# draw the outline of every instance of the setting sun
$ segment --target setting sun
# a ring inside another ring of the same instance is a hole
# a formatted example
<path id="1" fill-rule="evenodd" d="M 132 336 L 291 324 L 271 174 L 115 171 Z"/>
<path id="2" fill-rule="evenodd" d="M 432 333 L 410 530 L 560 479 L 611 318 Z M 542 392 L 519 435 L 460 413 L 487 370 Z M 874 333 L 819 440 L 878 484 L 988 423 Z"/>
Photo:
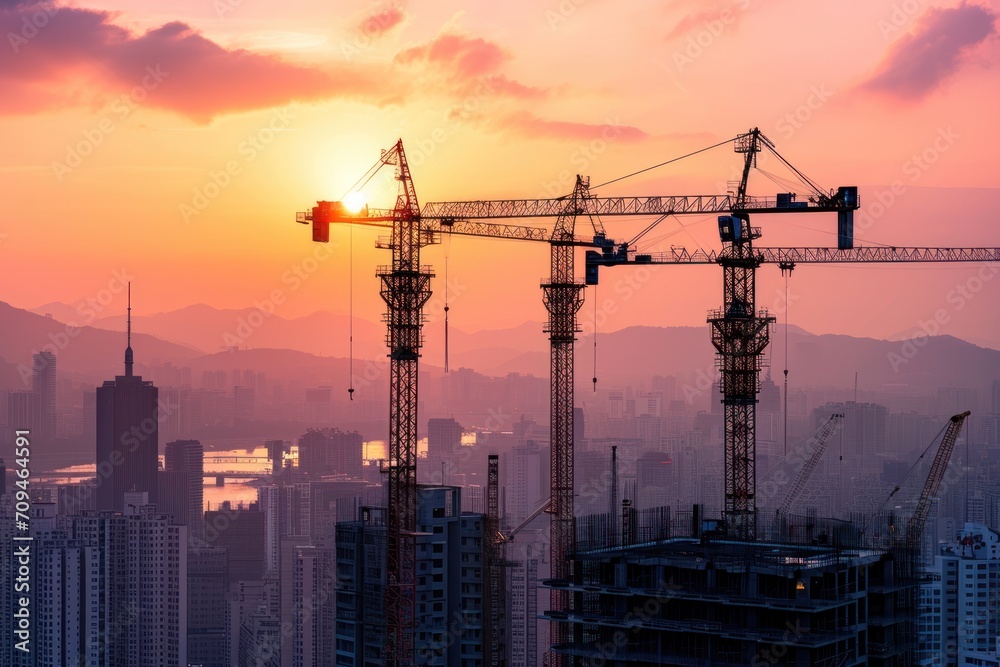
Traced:
<path id="1" fill-rule="evenodd" d="M 363 193 L 357 191 L 353 191 L 344 196 L 343 203 L 347 211 L 351 213 L 359 213 L 366 205 L 366 199 Z"/>

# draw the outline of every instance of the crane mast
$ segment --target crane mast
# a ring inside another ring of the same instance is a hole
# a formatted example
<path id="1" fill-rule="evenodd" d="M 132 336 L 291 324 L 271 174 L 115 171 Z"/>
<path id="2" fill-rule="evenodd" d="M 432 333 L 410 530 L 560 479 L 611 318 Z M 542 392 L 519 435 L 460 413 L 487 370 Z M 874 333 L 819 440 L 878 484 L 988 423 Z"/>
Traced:
<path id="1" fill-rule="evenodd" d="M 717 363 L 721 376 L 720 388 L 724 412 L 724 518 L 728 534 L 738 539 L 752 541 L 756 534 L 756 439 L 755 435 L 757 395 L 761 389 L 759 376 L 764 360 L 763 354 L 769 342 L 769 325 L 776 320 L 764 310 L 757 311 L 755 304 L 755 276 L 759 261 L 752 248 L 752 240 L 760 235 L 759 230 L 750 227 L 748 216 L 729 216 L 722 233 L 724 248 L 717 261 L 723 267 L 723 286 L 724 308 L 710 313 L 708 320 L 712 327 L 712 342 L 717 352 Z"/>
<path id="2" fill-rule="evenodd" d="M 551 261 L 549 281 L 542 284 L 544 303 L 549 315 L 546 329 L 550 342 L 550 381 L 551 519 L 550 523 L 551 549 L 551 579 L 566 580 L 572 575 L 570 559 L 575 551 L 573 450 L 574 342 L 578 331 L 577 314 L 583 302 L 583 284 L 576 280 L 574 273 L 574 228 L 576 216 L 584 212 L 584 202 L 588 195 L 589 181 L 578 176 L 573 192 L 566 201 L 562 212 L 557 218 L 551 241 Z M 552 588 L 550 602 L 553 610 L 569 611 L 571 599 L 569 592 Z M 566 643 L 568 628 L 562 624 L 553 627 L 552 642 L 557 645 Z M 555 665 L 561 664 L 562 655 L 556 654 Z"/>

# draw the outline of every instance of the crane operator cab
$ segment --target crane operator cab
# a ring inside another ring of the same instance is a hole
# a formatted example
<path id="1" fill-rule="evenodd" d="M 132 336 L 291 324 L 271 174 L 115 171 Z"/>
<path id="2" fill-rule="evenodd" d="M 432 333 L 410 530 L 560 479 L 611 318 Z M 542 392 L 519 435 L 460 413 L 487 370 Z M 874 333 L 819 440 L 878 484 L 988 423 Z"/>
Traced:
<path id="1" fill-rule="evenodd" d="M 718 219 L 720 238 L 723 243 L 739 243 L 750 237 L 749 230 L 749 218 L 744 214 L 735 214 L 726 216 L 719 216 Z"/>

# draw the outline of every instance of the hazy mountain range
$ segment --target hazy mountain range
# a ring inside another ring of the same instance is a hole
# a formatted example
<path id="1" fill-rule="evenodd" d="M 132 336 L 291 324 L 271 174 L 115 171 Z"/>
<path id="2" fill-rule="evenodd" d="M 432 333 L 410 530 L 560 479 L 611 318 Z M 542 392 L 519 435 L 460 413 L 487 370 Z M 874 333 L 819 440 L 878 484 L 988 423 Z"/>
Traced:
<path id="1" fill-rule="evenodd" d="M 293 378 L 311 384 L 347 385 L 348 317 L 324 311 L 291 320 L 275 315 L 261 319 L 254 309 L 226 310 L 196 304 L 177 311 L 133 318 L 133 345 L 138 366 L 169 363 L 193 368 L 195 385 L 203 370 L 254 369 L 276 379 Z M 940 386 L 983 387 L 1000 377 L 1000 351 L 980 347 L 947 335 L 915 342 L 887 341 L 830 334 L 816 335 L 789 327 L 789 374 L 799 386 L 853 386 L 855 371 L 866 389 L 909 387 L 926 393 Z M 0 313 L 6 325 L 0 332 L 0 385 L 10 388 L 24 388 L 23 370 L 30 367 L 31 354 L 47 345 L 56 349 L 60 374 L 95 383 L 121 372 L 124 346 L 122 318 L 96 318 L 86 326 L 71 328 L 87 320 L 71 306 L 52 302 L 28 312 L 0 302 Z M 647 382 L 653 374 L 672 374 L 691 381 L 714 374 L 714 350 L 706 327 L 631 327 L 598 337 L 597 374 L 602 387 Z M 514 372 L 548 376 L 549 353 L 542 323 L 528 322 L 514 328 L 471 333 L 450 329 L 450 368 L 466 367 L 494 377 Z M 354 373 L 360 377 L 371 362 L 385 360 L 384 324 L 354 318 Z M 438 374 L 443 366 L 443 338 L 440 322 L 428 327 L 423 366 L 429 374 Z M 594 372 L 593 339 L 588 337 L 578 343 L 576 378 L 581 385 L 588 384 Z M 783 327 L 772 333 L 773 374 L 779 378 L 784 362 Z"/>

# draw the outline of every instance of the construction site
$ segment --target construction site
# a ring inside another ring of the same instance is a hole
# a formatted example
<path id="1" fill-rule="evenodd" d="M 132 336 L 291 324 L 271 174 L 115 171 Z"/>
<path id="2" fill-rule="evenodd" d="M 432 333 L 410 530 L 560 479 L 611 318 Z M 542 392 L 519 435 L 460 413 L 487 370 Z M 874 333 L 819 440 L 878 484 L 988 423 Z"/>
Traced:
<path id="1" fill-rule="evenodd" d="M 854 246 L 854 213 L 862 206 L 856 186 L 823 189 L 785 159 L 757 128 L 704 149 L 729 146 L 741 159 L 741 176 L 724 195 L 598 197 L 586 176 L 577 176 L 573 190 L 560 198 L 419 203 L 402 141 L 389 147 L 348 193 L 356 193 L 382 168 L 393 169 L 399 190 L 394 207 L 379 210 L 355 201 L 321 201 L 297 220 L 311 226 L 313 242 L 329 242 L 332 226 L 363 225 L 385 228 L 389 234 L 378 246 L 391 252 L 392 262 L 379 268 L 389 362 L 389 429 L 384 508 L 366 508 L 355 522 L 338 526 L 338 665 L 511 665 L 511 639 L 532 624 L 523 610 L 512 612 L 511 597 L 523 596 L 526 562 L 515 537 L 543 515 L 549 517 L 542 574 L 532 559 L 528 585 L 548 590 L 548 607 L 527 612 L 547 626 L 547 649 L 541 662 L 518 660 L 529 667 L 583 665 L 917 665 L 917 607 L 923 531 L 968 412 L 952 416 L 925 453 L 936 450 L 918 496 L 894 499 L 904 505 L 838 519 L 802 512 L 799 502 L 844 416 L 826 413 L 782 495 L 761 501 L 758 492 L 757 406 L 774 317 L 757 306 L 755 272 L 770 263 L 787 275 L 803 264 L 1000 262 L 1000 248 Z M 649 510 L 632 505 L 639 489 L 619 485 L 615 446 L 606 464 L 611 476 L 601 513 L 583 516 L 575 508 L 575 444 L 581 424 L 575 422 L 574 349 L 585 292 L 611 266 L 662 265 L 720 265 L 722 272 L 721 306 L 709 310 L 707 321 L 716 358 L 721 413 L 723 494 L 711 516 L 702 504 L 685 500 Z M 546 311 L 550 359 L 548 495 L 514 526 L 505 514 L 496 456 L 490 456 L 485 499 L 474 513 L 463 507 L 456 487 L 417 484 L 418 374 L 425 306 L 431 294 L 433 268 L 422 263 L 420 250 L 450 235 L 549 243 L 550 273 L 540 284 Z M 757 215 L 823 213 L 836 216 L 837 247 L 769 247 L 756 245 L 762 234 Z M 643 252 L 642 238 L 664 220 L 689 214 L 717 214 L 721 250 Z M 748 179 L 765 151 L 785 166 L 804 195 L 789 191 L 766 197 L 748 194 Z M 624 241 L 612 237 L 603 220 L 620 217 L 652 219 L 639 235 Z M 533 227 L 511 223 L 523 218 L 553 219 L 551 226 Z M 578 249 L 584 249 L 584 279 L 577 277 Z"/>

